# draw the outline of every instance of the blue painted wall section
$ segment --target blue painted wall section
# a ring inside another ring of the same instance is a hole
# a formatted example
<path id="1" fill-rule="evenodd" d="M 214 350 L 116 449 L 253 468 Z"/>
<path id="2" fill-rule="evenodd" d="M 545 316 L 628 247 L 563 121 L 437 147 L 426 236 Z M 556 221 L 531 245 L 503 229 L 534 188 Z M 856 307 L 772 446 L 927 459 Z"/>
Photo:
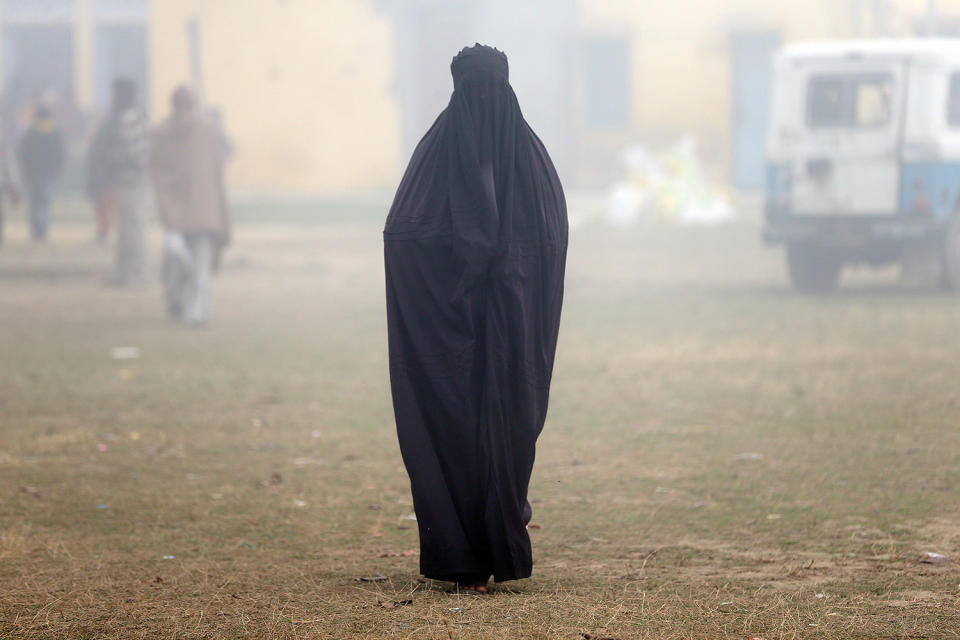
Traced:
<path id="1" fill-rule="evenodd" d="M 790 191 L 791 191 L 789 166 L 783 164 L 767 163 L 765 175 L 765 195 L 768 208 L 773 207 L 781 210 L 786 208 L 789 204 Z"/>
<path id="2" fill-rule="evenodd" d="M 900 204 L 899 209 L 901 215 L 928 215 L 939 220 L 945 220 L 956 212 L 960 203 L 960 162 L 947 163 L 939 162 L 937 163 L 903 163 L 901 174 Z"/>

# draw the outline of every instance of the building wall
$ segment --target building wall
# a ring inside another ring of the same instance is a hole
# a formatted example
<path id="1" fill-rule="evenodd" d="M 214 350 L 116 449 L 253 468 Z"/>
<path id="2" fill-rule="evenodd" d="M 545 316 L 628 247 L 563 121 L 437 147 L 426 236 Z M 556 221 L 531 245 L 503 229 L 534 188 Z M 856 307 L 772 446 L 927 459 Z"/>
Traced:
<path id="1" fill-rule="evenodd" d="M 580 27 L 584 34 L 621 34 L 632 41 L 632 120 L 625 129 L 610 131 L 594 130 L 581 124 L 576 129 L 582 164 L 580 172 L 590 182 L 590 167 L 598 165 L 597 157 L 610 157 L 628 141 L 663 144 L 686 133 L 695 135 L 710 170 L 717 178 L 730 178 L 733 141 L 731 42 L 737 33 L 778 33 L 783 44 L 810 39 L 916 35 L 918 27 L 923 26 L 927 0 L 671 0 L 667 2 L 637 2 L 633 0 L 580 0 Z M 960 7 L 960 0 L 938 0 L 941 26 L 956 30 Z"/>
<path id="2" fill-rule="evenodd" d="M 363 0 L 153 0 L 151 22 L 152 111 L 156 115 L 167 113 L 167 98 L 176 84 L 191 80 L 192 68 L 186 32 L 189 19 L 198 18 L 203 88 L 209 104 L 220 108 L 237 151 L 231 166 L 231 183 L 236 189 L 249 192 L 300 193 L 332 192 L 386 186 L 396 181 L 400 163 L 400 130 L 398 109 L 390 91 L 392 39 L 388 21 Z"/>
<path id="3" fill-rule="evenodd" d="M 106 13 L 146 12 L 150 112 L 155 121 L 167 112 L 167 98 L 176 85 L 196 79 L 186 26 L 195 20 L 199 42 L 199 77 L 208 103 L 220 108 L 237 152 L 230 166 L 232 187 L 237 191 L 306 194 L 389 187 L 397 182 L 411 147 L 450 95 L 449 58 L 459 46 L 476 40 L 502 46 L 510 56 L 514 85 L 531 122 L 547 141 L 567 181 L 603 186 L 619 171 L 619 151 L 633 143 L 664 145 L 687 133 L 695 135 L 709 170 L 718 178 L 730 178 L 732 153 L 739 141 L 733 104 L 732 44 L 738 34 L 771 34 L 783 42 L 835 37 L 913 35 L 923 27 L 927 0 L 484 0 L 74 0 L 72 19 L 74 73 L 70 92 L 82 110 L 92 111 L 103 101 L 103 71 L 98 77 L 95 30 Z M 629 58 L 625 73 L 629 99 L 626 119 L 591 105 L 597 84 L 588 77 L 586 51 L 609 41 Z M 960 36 L 960 0 L 937 0 L 942 27 Z M 0 40 L 15 13 L 10 7 L 32 7 L 9 0 L 0 0 Z M 612 115 L 615 124 L 596 122 L 596 113 Z M 0 41 L 0 67 L 5 43 Z"/>
<path id="4" fill-rule="evenodd" d="M 738 34 L 769 34 L 786 43 L 808 39 L 913 35 L 922 27 L 927 0 L 673 0 L 666 2 L 627 0 L 574 0 L 557 3 L 547 14 L 545 0 L 250 0 L 153 0 L 151 22 L 153 114 L 163 113 L 170 88 L 191 76 L 184 24 L 193 16 L 199 18 L 204 86 L 210 103 L 221 107 L 238 151 L 232 167 L 232 183 L 241 190 L 304 193 L 387 187 L 397 182 L 413 142 L 443 104 L 450 88 L 447 66 L 455 45 L 431 46 L 423 40 L 503 43 L 514 67 L 514 83 L 531 119 L 550 142 L 568 181 L 604 185 L 619 168 L 619 151 L 633 143 L 664 145 L 686 134 L 695 135 L 709 172 L 719 179 L 731 179 L 737 127 L 733 104 L 732 43 Z M 587 122 L 582 59 L 576 56 L 585 39 L 594 36 L 624 37 L 630 42 L 630 117 L 624 127 L 596 127 Z M 957 26 L 960 0 L 938 0 L 942 24 Z M 442 33 L 411 23 L 435 18 Z M 539 106 L 545 83 L 556 89 Z M 559 111 L 565 95 L 572 105 L 568 113 Z M 570 86 L 552 86 L 566 73 Z"/>
<path id="5" fill-rule="evenodd" d="M 575 30 L 578 0 L 377 0 L 376 5 L 382 14 L 389 17 L 394 38 L 392 65 L 395 70 L 393 94 L 402 113 L 403 158 L 407 158 L 419 140 L 449 101 L 453 86 L 450 68 L 451 60 L 461 48 L 478 42 L 499 48 L 508 54 L 511 83 L 523 108 L 524 116 L 545 142 L 561 174 L 567 174 L 572 152 L 570 143 L 568 35 Z"/>
<path id="6" fill-rule="evenodd" d="M 582 27 L 585 33 L 620 34 L 632 40 L 632 120 L 626 130 L 602 132 L 580 127 L 579 139 L 583 157 L 615 154 L 616 148 L 624 146 L 624 140 L 661 146 L 688 134 L 696 136 L 701 153 L 714 176 L 725 179 L 729 176 L 733 121 L 732 100 L 731 39 L 738 33 L 770 34 L 784 42 L 811 37 L 840 37 L 846 35 L 838 2 L 781 0 L 676 0 L 660 3 L 639 3 L 622 0 L 586 1 L 582 2 Z"/>

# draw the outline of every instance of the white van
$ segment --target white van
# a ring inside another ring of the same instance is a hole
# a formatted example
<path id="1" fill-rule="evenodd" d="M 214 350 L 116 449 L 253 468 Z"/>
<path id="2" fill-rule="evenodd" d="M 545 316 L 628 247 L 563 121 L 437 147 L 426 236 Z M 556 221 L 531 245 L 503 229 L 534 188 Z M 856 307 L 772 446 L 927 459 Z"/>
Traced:
<path id="1" fill-rule="evenodd" d="M 852 263 L 883 264 L 900 261 L 907 271 L 934 271 L 943 285 L 957 290 L 960 284 L 960 40 L 932 39 L 822 41 L 785 47 L 775 59 L 771 122 L 767 140 L 766 241 L 786 245 L 789 272 L 795 288 L 806 291 L 825 291 L 836 287 L 843 265 Z"/>

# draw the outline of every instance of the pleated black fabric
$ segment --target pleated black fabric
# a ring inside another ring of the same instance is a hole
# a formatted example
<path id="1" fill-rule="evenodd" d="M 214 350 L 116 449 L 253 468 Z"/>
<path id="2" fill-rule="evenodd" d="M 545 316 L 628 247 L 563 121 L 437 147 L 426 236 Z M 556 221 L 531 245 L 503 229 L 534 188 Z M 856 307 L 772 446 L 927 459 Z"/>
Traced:
<path id="1" fill-rule="evenodd" d="M 523 118 L 509 81 L 506 55 L 494 49 L 479 45 L 465 49 L 453 60 L 454 91 L 448 105 L 418 145 L 397 192 L 385 226 L 384 243 L 392 393 L 401 453 L 410 478 L 421 543 L 421 571 L 427 577 L 443 580 L 493 577 L 498 581 L 528 577 L 532 569 L 531 545 L 526 526 L 531 516 L 527 495 L 537 440 L 545 420 L 560 318 L 567 242 L 566 207 L 562 187 L 546 149 Z"/>

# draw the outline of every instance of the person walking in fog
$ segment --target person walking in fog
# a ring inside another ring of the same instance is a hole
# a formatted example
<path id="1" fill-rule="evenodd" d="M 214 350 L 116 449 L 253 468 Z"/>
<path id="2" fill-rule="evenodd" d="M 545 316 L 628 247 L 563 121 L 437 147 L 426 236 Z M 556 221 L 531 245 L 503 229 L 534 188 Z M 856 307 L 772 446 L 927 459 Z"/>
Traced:
<path id="1" fill-rule="evenodd" d="M 532 570 L 531 544 L 526 527 L 532 515 L 527 496 L 537 438 L 544 424 L 560 319 L 567 241 L 566 207 L 562 187 L 546 149 L 525 121 L 509 81 L 507 56 L 489 47 L 478 45 L 462 50 L 451 62 L 454 90 L 449 103 L 417 147 L 396 194 L 384 231 L 390 378 L 400 449 L 410 480 L 420 537 L 421 572 L 429 578 L 455 582 L 461 590 L 484 593 L 491 574 L 497 582 L 528 577 Z"/>
<path id="2" fill-rule="evenodd" d="M 65 148 L 63 138 L 51 111 L 46 106 L 36 106 L 31 126 L 21 139 L 18 148 L 18 155 L 21 172 L 26 188 L 31 236 L 38 243 L 46 239 L 50 221 L 50 213 L 56 185 L 65 161 Z"/>
<path id="3" fill-rule="evenodd" d="M 86 181 L 85 188 L 86 194 L 94 210 L 95 218 L 95 243 L 107 244 L 111 228 L 116 223 L 116 185 L 111 184 L 111 177 L 109 173 L 109 164 L 105 158 L 110 130 L 107 124 L 110 120 L 105 120 L 98 128 L 93 137 L 88 149 L 85 165 L 86 169 Z"/>
<path id="4" fill-rule="evenodd" d="M 230 223 L 224 183 L 224 157 L 221 133 L 215 122 L 200 111 L 195 95 L 188 87 L 179 87 L 171 97 L 172 114 L 153 132 L 151 164 L 158 214 L 167 231 L 165 241 L 163 264 L 163 276 L 168 312 L 174 318 L 190 324 L 202 324 L 208 320 L 211 312 L 211 280 L 221 252 L 230 240 Z"/>
<path id="5" fill-rule="evenodd" d="M 5 220 L 8 204 L 15 207 L 19 205 L 21 194 L 21 188 L 19 178 L 19 173 L 12 147 L 0 123 L 0 245 L 3 245 Z"/>
<path id="6" fill-rule="evenodd" d="M 96 131 L 87 155 L 87 192 L 98 204 L 98 238 L 104 237 L 111 217 L 115 215 L 117 220 L 117 235 L 114 272 L 109 283 L 119 286 L 138 285 L 145 283 L 146 251 L 145 246 L 149 148 L 149 130 L 147 121 L 137 102 L 137 84 L 127 77 L 114 80 L 111 110 Z"/>

